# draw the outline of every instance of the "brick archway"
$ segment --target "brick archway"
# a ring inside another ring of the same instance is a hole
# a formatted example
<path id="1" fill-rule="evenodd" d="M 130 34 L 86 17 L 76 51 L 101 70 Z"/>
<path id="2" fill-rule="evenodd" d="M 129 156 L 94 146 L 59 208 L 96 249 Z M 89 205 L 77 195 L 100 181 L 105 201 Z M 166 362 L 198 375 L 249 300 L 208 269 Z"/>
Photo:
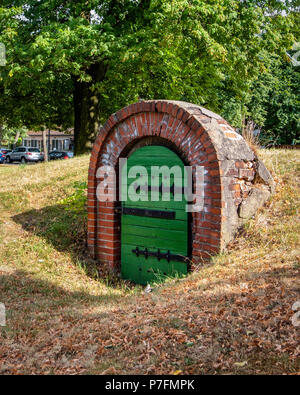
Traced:
<path id="1" fill-rule="evenodd" d="M 120 216 L 117 211 L 118 203 L 102 202 L 97 201 L 96 194 L 97 185 L 101 181 L 96 178 L 97 169 L 101 166 L 108 165 L 117 169 L 119 158 L 124 157 L 138 144 L 155 142 L 158 138 L 164 141 L 172 147 L 186 164 L 193 166 L 197 165 L 205 168 L 204 182 L 205 186 L 204 211 L 192 214 L 192 229 L 191 258 L 193 263 L 197 264 L 200 260 L 207 259 L 212 255 L 218 253 L 232 237 L 238 225 L 236 218 L 229 220 L 235 209 L 235 216 L 243 193 L 240 187 L 241 170 L 243 179 L 254 179 L 255 166 L 249 166 L 256 161 L 255 155 L 242 138 L 230 126 L 227 122 L 218 115 L 198 106 L 188 103 L 172 101 L 143 101 L 131 105 L 113 114 L 101 129 L 93 148 L 90 163 L 88 179 L 88 249 L 92 256 L 109 269 L 118 270 L 120 263 Z"/>

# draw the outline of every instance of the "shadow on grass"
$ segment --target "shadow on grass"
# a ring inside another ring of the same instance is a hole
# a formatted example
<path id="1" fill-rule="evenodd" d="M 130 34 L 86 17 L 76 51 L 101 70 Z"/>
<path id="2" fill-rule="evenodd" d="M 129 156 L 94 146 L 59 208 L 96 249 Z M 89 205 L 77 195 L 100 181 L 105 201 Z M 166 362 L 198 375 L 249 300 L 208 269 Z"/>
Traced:
<path id="1" fill-rule="evenodd" d="M 70 254 L 72 258 L 73 263 L 83 269 L 90 278 L 97 279 L 101 278 L 106 285 L 118 288 L 132 287 L 133 285 L 120 279 L 111 273 L 103 272 L 95 260 L 90 257 L 87 253 L 87 242 L 86 238 L 87 232 L 87 219 L 85 214 L 76 214 L 71 211 L 67 211 L 64 205 L 56 204 L 58 205 L 48 206 L 38 210 L 34 209 L 11 217 L 16 223 L 21 225 L 23 229 L 47 240 L 57 251 Z"/>
<path id="2" fill-rule="evenodd" d="M 142 287 L 127 280 L 120 279 L 116 274 L 106 271 L 97 264 L 97 261 L 90 257 L 87 252 L 87 219 L 84 213 L 76 214 L 72 211 L 66 210 L 65 206 L 61 204 L 57 204 L 52 206 L 48 206 L 38 210 L 34 209 L 11 217 L 16 223 L 21 225 L 23 229 L 47 240 L 57 251 L 70 254 L 72 258 L 73 263 L 83 269 L 88 276 L 94 279 L 101 279 L 107 286 L 111 286 L 115 288 L 129 289 Z M 165 282 L 166 278 L 164 277 L 157 279 L 156 283 L 161 284 Z"/>
<path id="3" fill-rule="evenodd" d="M 32 311 L 36 310 L 40 311 L 41 307 L 51 308 L 67 306 L 72 306 L 72 304 L 84 303 L 88 302 L 90 303 L 103 304 L 105 307 L 109 303 L 121 297 L 121 295 L 113 294 L 111 292 L 98 295 L 93 295 L 83 290 L 73 291 L 67 290 L 47 280 L 35 278 L 34 274 L 32 274 L 23 270 L 19 270 L 11 274 L 1 274 L 0 287 L 0 291 L 2 295 L 5 295 L 5 304 L 9 305 L 13 305 L 16 299 L 22 300 L 22 310 L 17 311 L 24 314 L 25 310 Z"/>

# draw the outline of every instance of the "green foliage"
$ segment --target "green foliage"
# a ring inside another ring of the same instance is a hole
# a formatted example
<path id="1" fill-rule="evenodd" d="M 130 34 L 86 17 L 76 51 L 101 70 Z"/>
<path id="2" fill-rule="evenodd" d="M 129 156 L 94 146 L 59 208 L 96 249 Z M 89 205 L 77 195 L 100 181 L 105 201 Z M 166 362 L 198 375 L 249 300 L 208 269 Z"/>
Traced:
<path id="1" fill-rule="evenodd" d="M 250 122 L 253 122 L 255 126 L 261 130 L 260 139 L 262 144 L 267 146 L 277 144 L 296 144 L 299 139 L 300 133 L 300 100 L 299 96 L 300 82 L 300 67 L 295 67 L 286 59 L 283 60 L 275 56 L 268 58 L 269 65 L 265 72 L 258 78 L 253 81 L 250 88 L 249 93 L 245 96 L 244 101 L 239 100 L 229 86 L 224 85 L 223 89 L 220 92 L 220 113 L 235 126 L 242 129 Z"/>
<path id="2" fill-rule="evenodd" d="M 31 128 L 49 127 L 58 125 L 75 127 L 75 145 L 77 153 L 84 152 L 93 141 L 100 125 L 112 112 L 138 99 L 156 99 L 160 98 L 184 100 L 204 105 L 215 111 L 223 110 L 224 114 L 235 112 L 235 123 L 242 122 L 252 84 L 268 67 L 266 60 L 272 54 L 283 55 L 295 40 L 294 35 L 298 32 L 295 28 L 294 2 L 221 0 L 79 0 L 75 2 L 68 0 L 17 0 L 13 1 L 3 0 L 0 10 L 0 41 L 7 46 L 7 66 L 0 68 L 0 122 L 13 126 L 23 124 Z M 231 99 L 223 106 L 220 102 L 227 96 Z M 262 110 L 259 119 L 266 115 Z"/>
<path id="3" fill-rule="evenodd" d="M 75 216 L 85 216 L 86 214 L 87 198 L 87 183 L 85 182 L 75 182 L 73 186 L 75 190 L 73 194 L 64 199 L 60 202 L 61 204 L 65 205 L 65 209 Z"/>
<path id="4" fill-rule="evenodd" d="M 15 144 L 17 145 L 21 144 L 23 138 L 26 137 L 28 131 L 27 128 L 23 127 L 8 127 L 5 125 L 3 125 L 0 134 L 0 147 L 3 143 L 7 146 L 12 146 L 10 145 Z"/>
<path id="5" fill-rule="evenodd" d="M 25 28 L 23 19 L 20 16 L 24 14 L 20 2 L 15 2 L 18 7 L 4 6 L 0 7 L 0 42 L 5 45 L 7 63 L 5 67 L 0 67 L 0 124 L 5 124 L 9 128 L 18 128 L 25 125 L 29 128 L 36 129 L 47 127 L 64 126 L 71 126 L 73 117 L 72 110 L 72 102 L 71 91 L 72 87 L 69 76 L 63 73 L 56 73 L 51 69 L 46 67 L 41 55 L 35 52 L 32 40 L 34 33 Z"/>
<path id="6" fill-rule="evenodd" d="M 222 88 L 225 83 L 241 103 L 248 93 L 252 83 L 266 67 L 265 62 L 267 50 L 283 54 L 285 46 L 289 44 L 291 37 L 289 29 L 292 25 L 287 18 L 280 16 L 273 18 L 264 14 L 264 9 L 253 6 L 247 7 L 236 1 L 192 1 L 176 1 L 171 3 L 157 1 L 152 3 L 151 14 L 148 25 L 140 27 L 123 57 L 118 57 L 110 62 L 110 67 L 106 75 L 106 80 L 97 85 L 109 114 L 131 101 L 135 101 L 139 97 L 146 99 L 154 99 L 163 98 L 184 100 L 204 105 L 215 111 L 222 108 L 216 91 Z M 265 26 L 269 26 L 265 33 L 261 34 Z"/>
<path id="7" fill-rule="evenodd" d="M 271 87 L 266 105 L 267 116 L 264 125 L 264 130 L 267 135 L 275 134 L 277 144 L 296 144 L 300 137 L 300 98 L 299 94 L 300 84 L 300 68 L 292 66 L 290 63 L 279 63 L 272 69 L 274 80 Z"/>

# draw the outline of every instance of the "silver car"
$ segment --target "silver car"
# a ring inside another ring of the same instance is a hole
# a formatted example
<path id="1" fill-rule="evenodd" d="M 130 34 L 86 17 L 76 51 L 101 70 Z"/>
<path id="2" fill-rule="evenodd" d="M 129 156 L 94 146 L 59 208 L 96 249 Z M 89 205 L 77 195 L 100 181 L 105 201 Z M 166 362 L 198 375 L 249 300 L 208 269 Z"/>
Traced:
<path id="1" fill-rule="evenodd" d="M 6 155 L 6 162 L 9 163 L 16 161 L 20 162 L 24 164 L 28 162 L 36 162 L 43 161 L 44 159 L 44 154 L 40 152 L 41 151 L 37 148 L 23 147 L 18 147 Z"/>

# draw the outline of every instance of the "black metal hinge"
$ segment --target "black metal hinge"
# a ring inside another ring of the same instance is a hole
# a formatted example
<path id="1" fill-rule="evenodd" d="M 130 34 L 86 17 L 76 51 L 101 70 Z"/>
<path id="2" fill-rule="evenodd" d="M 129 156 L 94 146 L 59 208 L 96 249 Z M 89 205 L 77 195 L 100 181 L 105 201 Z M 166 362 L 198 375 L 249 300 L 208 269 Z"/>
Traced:
<path id="1" fill-rule="evenodd" d="M 136 254 L 137 257 L 142 256 L 144 256 L 147 260 L 149 256 L 150 257 L 156 257 L 159 261 L 162 259 L 166 259 L 169 263 L 170 261 L 187 262 L 189 261 L 189 258 L 184 256 L 173 254 L 169 251 L 169 249 L 167 253 L 161 253 L 160 249 L 159 248 L 157 252 L 150 251 L 146 248 L 145 250 L 140 250 L 137 246 L 132 252 Z"/>

